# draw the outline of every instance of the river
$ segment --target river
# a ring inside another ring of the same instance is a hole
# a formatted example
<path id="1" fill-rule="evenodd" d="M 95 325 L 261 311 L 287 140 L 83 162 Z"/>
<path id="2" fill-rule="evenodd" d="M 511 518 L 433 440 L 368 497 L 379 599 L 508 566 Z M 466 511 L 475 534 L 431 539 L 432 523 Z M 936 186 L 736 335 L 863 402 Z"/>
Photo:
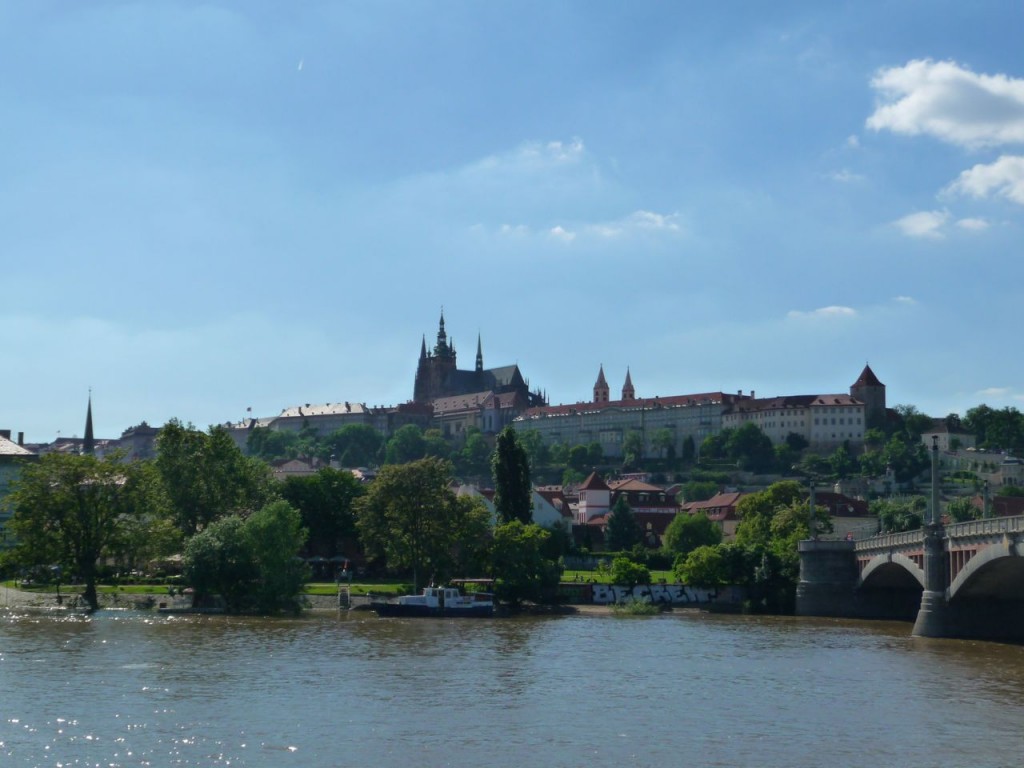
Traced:
<path id="1" fill-rule="evenodd" d="M 282 620 L 104 611 L 91 617 L 10 611 L 0 614 L 0 766 L 286 766 L 309 767 L 517 766 L 1018 766 L 1024 758 L 1024 647 L 909 638 L 910 625 L 765 617 L 721 616 L 686 610 L 650 618 L 600 615 L 482 620 L 394 620 L 363 613 L 339 616 L 332 613 Z"/>

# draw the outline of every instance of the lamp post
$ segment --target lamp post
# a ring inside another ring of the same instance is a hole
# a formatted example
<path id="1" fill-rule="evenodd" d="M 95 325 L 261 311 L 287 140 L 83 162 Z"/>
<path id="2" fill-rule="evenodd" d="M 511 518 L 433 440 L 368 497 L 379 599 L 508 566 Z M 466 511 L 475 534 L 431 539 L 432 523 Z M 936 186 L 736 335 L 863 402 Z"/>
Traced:
<path id="1" fill-rule="evenodd" d="M 983 495 L 982 497 L 983 505 L 982 516 L 984 520 L 991 516 L 990 509 L 989 481 L 986 479 L 983 483 Z"/>

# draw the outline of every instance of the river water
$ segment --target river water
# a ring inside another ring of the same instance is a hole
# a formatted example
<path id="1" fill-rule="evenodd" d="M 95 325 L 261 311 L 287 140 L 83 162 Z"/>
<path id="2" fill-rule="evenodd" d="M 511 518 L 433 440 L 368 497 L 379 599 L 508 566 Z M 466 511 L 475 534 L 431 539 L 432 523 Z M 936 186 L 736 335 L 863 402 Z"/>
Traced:
<path id="1" fill-rule="evenodd" d="M 159 615 L 109 611 L 86 617 L 10 611 L 0 617 L 0 766 L 258 766 L 411 768 L 419 766 L 1019 766 L 1024 760 L 1024 647 L 909 638 L 910 625 L 715 615 L 689 611 L 650 617 L 598 615 L 484 620 L 404 620 L 329 613 L 291 620 Z"/>

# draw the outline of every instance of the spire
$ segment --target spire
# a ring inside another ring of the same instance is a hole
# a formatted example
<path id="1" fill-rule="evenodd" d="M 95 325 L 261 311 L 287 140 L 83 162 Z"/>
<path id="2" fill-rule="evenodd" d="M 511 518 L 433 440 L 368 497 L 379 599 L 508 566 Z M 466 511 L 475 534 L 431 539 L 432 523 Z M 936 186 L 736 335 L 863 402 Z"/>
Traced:
<path id="1" fill-rule="evenodd" d="M 88 401 L 86 422 L 83 442 L 82 447 L 82 454 L 93 455 L 95 444 L 94 438 L 93 421 L 91 405 L 91 388 L 90 388 Z"/>
<path id="2" fill-rule="evenodd" d="M 476 372 L 480 374 L 483 370 L 483 361 L 482 350 L 481 337 L 478 331 L 478 343 L 476 357 Z"/>
<path id="3" fill-rule="evenodd" d="M 422 338 L 420 357 L 420 360 L 423 360 L 427 357 L 427 353 L 425 341 L 425 333 Z"/>
<path id="4" fill-rule="evenodd" d="M 607 402 L 609 399 L 609 388 L 604 373 L 602 364 L 599 370 L 599 374 L 596 382 L 594 386 L 594 402 Z"/>
<path id="5" fill-rule="evenodd" d="M 451 350 L 449 346 L 445 329 L 445 321 L 442 307 L 437 336 L 437 342 L 434 349 L 435 356 L 442 357 L 448 357 Z"/>
<path id="6" fill-rule="evenodd" d="M 631 400 L 635 399 L 635 390 L 632 383 L 629 369 L 627 366 L 627 372 L 625 381 L 622 390 L 622 400 Z"/>

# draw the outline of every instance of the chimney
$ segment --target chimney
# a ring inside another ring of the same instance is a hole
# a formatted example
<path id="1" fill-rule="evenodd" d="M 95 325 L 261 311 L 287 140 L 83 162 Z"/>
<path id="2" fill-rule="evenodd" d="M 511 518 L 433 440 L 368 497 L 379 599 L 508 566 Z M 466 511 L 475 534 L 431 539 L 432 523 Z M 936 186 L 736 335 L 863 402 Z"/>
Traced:
<path id="1" fill-rule="evenodd" d="M 24 432 L 19 430 L 18 435 L 17 445 L 24 447 Z"/>
<path id="2" fill-rule="evenodd" d="M 4 438 L 9 440 L 11 436 L 11 429 L 0 429 L 0 437 Z"/>

